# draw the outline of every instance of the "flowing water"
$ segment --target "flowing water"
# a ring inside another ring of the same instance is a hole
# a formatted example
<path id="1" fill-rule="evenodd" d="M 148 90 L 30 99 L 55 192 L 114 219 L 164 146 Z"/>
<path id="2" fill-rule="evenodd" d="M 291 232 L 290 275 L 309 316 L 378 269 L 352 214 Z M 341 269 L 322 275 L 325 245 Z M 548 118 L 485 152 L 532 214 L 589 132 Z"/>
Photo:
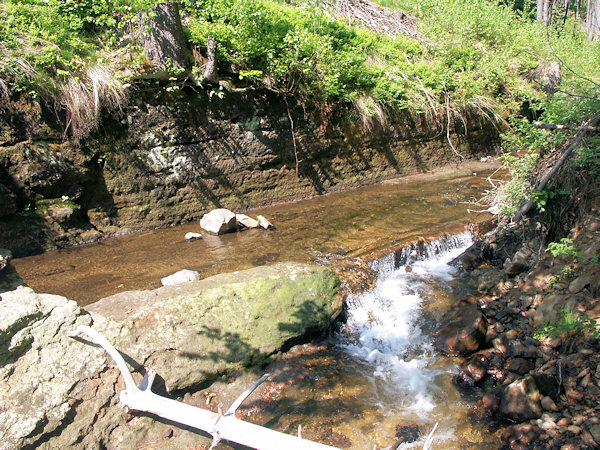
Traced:
<path id="1" fill-rule="evenodd" d="M 306 346 L 298 348 L 273 368 L 273 385 L 266 388 L 259 400 L 249 404 L 243 412 L 252 421 L 292 433 L 301 425 L 305 437 L 343 448 L 384 448 L 394 443 L 399 436 L 416 440 L 399 448 L 421 447 L 431 430 L 437 425 L 433 438 L 433 448 L 497 448 L 499 443 L 483 424 L 473 423 L 468 416 L 470 406 L 479 393 L 461 391 L 451 382 L 457 368 L 455 359 L 441 356 L 433 349 L 431 336 L 441 315 L 453 302 L 471 293 L 471 282 L 448 263 L 462 252 L 471 242 L 470 233 L 462 233 L 448 238 L 442 238 L 424 246 L 409 246 L 399 255 L 390 255 L 371 263 L 380 275 L 374 290 L 348 298 L 348 320 L 329 342 L 319 346 Z"/>
<path id="2" fill-rule="evenodd" d="M 466 223 L 487 219 L 487 215 L 467 215 L 468 201 L 478 198 L 487 185 L 487 171 L 476 175 L 469 171 L 442 177 L 421 176 L 410 180 L 398 180 L 296 202 L 257 209 L 248 215 L 263 214 L 277 226 L 276 231 L 253 230 L 222 236 L 206 236 L 199 241 L 187 242 L 182 237 L 189 231 L 200 231 L 197 223 L 109 239 L 93 245 L 81 246 L 14 260 L 15 269 L 35 291 L 61 294 L 85 304 L 122 290 L 158 287 L 160 278 L 183 268 L 198 270 L 204 276 L 285 260 L 310 261 L 315 257 L 314 251 L 327 252 L 341 248 L 351 256 L 365 257 L 379 276 L 374 290 L 348 297 L 347 322 L 325 342 L 295 347 L 270 367 L 271 381 L 262 386 L 257 400 L 247 402 L 240 412 L 247 420 L 293 434 L 301 424 L 304 437 L 344 448 L 368 449 L 388 447 L 400 436 L 417 439 L 417 444 L 403 444 L 402 449 L 422 444 L 437 422 L 433 448 L 490 448 L 498 445 L 482 424 L 473 423 L 466 415 L 476 393 L 471 392 L 468 399 L 452 382 L 457 361 L 437 354 L 432 347 L 431 336 L 441 315 L 456 301 L 469 293 L 470 283 L 447 263 L 469 245 L 472 236 L 465 232 L 425 244 L 407 245 L 419 238 L 429 238 L 464 229 Z"/>
<path id="3" fill-rule="evenodd" d="M 469 167 L 465 170 L 439 174 L 426 174 L 321 196 L 303 201 L 260 208 L 246 213 L 253 216 L 261 213 L 276 226 L 276 231 L 252 230 L 219 236 L 204 235 L 202 240 L 187 242 L 183 237 L 188 232 L 202 232 L 197 222 L 170 228 L 154 230 L 107 239 L 98 243 L 68 248 L 13 260 L 13 264 L 23 280 L 37 292 L 59 294 L 85 305 L 121 291 L 159 287 L 161 278 L 183 269 L 198 270 L 203 278 L 216 274 L 284 261 L 308 262 L 314 258 L 314 250 L 325 252 L 342 248 L 351 256 L 363 256 L 385 253 L 391 247 L 420 238 L 433 238 L 451 230 L 464 229 L 464 224 L 489 219 L 488 214 L 467 214 L 468 202 L 479 198 L 484 189 L 490 188 L 486 177 L 491 172 Z"/>

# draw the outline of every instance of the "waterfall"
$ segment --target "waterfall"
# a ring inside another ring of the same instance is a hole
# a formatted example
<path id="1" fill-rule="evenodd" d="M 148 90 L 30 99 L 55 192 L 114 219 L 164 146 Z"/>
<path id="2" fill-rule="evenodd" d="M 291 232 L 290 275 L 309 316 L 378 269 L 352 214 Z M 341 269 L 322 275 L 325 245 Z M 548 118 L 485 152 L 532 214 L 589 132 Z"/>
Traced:
<path id="1" fill-rule="evenodd" d="M 434 286 L 440 291 L 453 289 L 449 283 L 455 275 L 457 269 L 448 264 L 472 243 L 472 234 L 466 233 L 443 237 L 428 243 L 418 242 L 373 262 L 370 266 L 380 274 L 375 288 L 368 292 L 352 296 L 348 300 L 348 318 L 339 335 L 340 347 L 360 363 L 366 376 L 372 381 L 374 404 L 383 409 L 390 408 L 390 397 L 394 399 L 393 403 L 398 410 L 389 413 L 397 414 L 401 411 L 411 411 L 419 415 L 426 415 L 436 408 L 435 395 L 442 395 L 433 381 L 445 371 L 434 367 L 435 357 L 429 334 L 433 324 L 426 325 L 427 319 L 423 313 L 423 307 Z"/>

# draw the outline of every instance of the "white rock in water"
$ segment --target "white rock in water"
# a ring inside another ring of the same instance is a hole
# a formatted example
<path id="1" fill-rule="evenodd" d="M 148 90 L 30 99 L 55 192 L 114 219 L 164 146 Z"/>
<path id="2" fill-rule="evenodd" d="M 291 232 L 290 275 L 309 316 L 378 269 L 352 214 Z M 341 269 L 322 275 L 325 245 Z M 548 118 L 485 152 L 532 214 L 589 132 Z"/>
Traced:
<path id="1" fill-rule="evenodd" d="M 262 215 L 258 215 L 257 218 L 260 226 L 264 228 L 265 229 L 270 229 L 274 228 L 272 224 L 263 216 Z"/>
<path id="2" fill-rule="evenodd" d="M 179 284 L 191 281 L 195 281 L 200 279 L 200 273 L 196 271 L 192 271 L 187 269 L 184 269 L 169 276 L 160 279 L 163 286 L 170 286 Z"/>
<path id="3" fill-rule="evenodd" d="M 236 217 L 237 223 L 242 225 L 247 228 L 255 228 L 259 227 L 259 222 L 256 220 L 244 214 L 236 214 Z"/>
<path id="4" fill-rule="evenodd" d="M 213 210 L 203 216 L 200 221 L 200 226 L 205 230 L 216 235 L 227 233 L 235 230 L 237 225 L 235 214 L 229 210 L 221 208 Z"/>
<path id="5" fill-rule="evenodd" d="M 192 240 L 201 239 L 202 237 L 201 233 L 189 232 L 185 234 L 185 239 L 188 240 Z"/>

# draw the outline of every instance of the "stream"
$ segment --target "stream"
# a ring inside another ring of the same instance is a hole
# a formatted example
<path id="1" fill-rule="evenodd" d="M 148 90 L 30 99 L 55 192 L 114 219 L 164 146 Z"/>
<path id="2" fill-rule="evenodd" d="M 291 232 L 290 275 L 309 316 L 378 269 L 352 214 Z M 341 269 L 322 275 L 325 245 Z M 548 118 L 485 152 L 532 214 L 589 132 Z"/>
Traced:
<path id="1" fill-rule="evenodd" d="M 304 437 L 341 448 L 367 449 L 388 447 L 402 436 L 407 441 L 398 448 L 421 448 L 430 432 L 436 427 L 432 442 L 433 448 L 497 448 L 501 445 L 484 423 L 474 422 L 469 416 L 470 407 L 481 393 L 477 390 L 463 391 L 451 381 L 457 372 L 457 359 L 440 355 L 433 349 L 431 335 L 443 313 L 456 301 L 474 291 L 474 282 L 448 263 L 468 247 L 472 241 L 471 233 L 465 232 L 448 237 L 442 237 L 422 247 L 408 246 L 399 258 L 392 255 L 373 261 L 371 265 L 378 273 L 378 282 L 372 291 L 348 297 L 347 322 L 325 342 L 297 347 L 283 357 L 283 361 L 269 367 L 272 383 L 261 391 L 259 399 L 249 403 L 241 411 L 250 421 L 289 433 L 295 433 L 300 424 Z"/>
<path id="2" fill-rule="evenodd" d="M 443 313 L 456 301 L 472 292 L 473 283 L 448 263 L 470 245 L 472 238 L 465 225 L 490 219 L 488 214 L 468 214 L 469 202 L 477 199 L 489 185 L 487 178 L 493 169 L 470 168 L 401 179 L 295 202 L 263 207 L 247 212 L 248 216 L 265 215 L 276 227 L 275 231 L 251 230 L 220 236 L 205 235 L 203 239 L 189 242 L 182 237 L 189 231 L 201 232 L 198 222 L 107 239 L 101 242 L 54 251 L 12 261 L 18 273 L 33 290 L 63 295 L 85 305 L 120 291 L 160 287 L 160 278 L 184 268 L 199 271 L 202 277 L 282 261 L 312 262 L 317 254 L 333 253 L 363 258 L 379 276 L 374 289 L 347 297 L 347 321 L 324 341 L 295 347 L 268 368 L 272 377 L 238 411 L 246 420 L 295 435 L 300 424 L 303 437 L 342 448 L 370 449 L 390 447 L 400 436 L 413 443 L 402 444 L 399 448 L 421 447 L 435 425 L 433 448 L 493 448 L 499 446 L 484 425 L 472 421 L 467 413 L 478 392 L 462 392 L 452 382 L 457 360 L 439 355 L 432 347 L 431 335 Z M 427 245 L 409 245 L 417 240 L 430 241 Z"/>

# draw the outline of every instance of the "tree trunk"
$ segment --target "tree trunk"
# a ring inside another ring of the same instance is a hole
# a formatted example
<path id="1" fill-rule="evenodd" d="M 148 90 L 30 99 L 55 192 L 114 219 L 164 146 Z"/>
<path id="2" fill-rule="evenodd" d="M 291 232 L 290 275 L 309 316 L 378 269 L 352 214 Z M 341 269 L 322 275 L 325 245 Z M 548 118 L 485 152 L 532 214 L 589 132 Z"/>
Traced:
<path id="1" fill-rule="evenodd" d="M 163 66 L 170 66 L 181 69 L 189 69 L 191 60 L 190 53 L 182 26 L 179 11 L 179 3 L 175 2 L 157 3 L 149 13 L 144 14 L 142 18 L 142 27 L 146 30 L 143 36 L 142 44 L 144 48 L 145 56 L 150 60 Z"/>
<path id="2" fill-rule="evenodd" d="M 204 73 L 203 75 L 204 81 L 211 83 L 218 83 L 219 79 L 216 62 L 216 52 L 217 44 L 214 36 L 210 35 L 207 40 L 207 61 Z"/>
<path id="3" fill-rule="evenodd" d="M 589 40 L 600 38 L 600 0 L 588 0 L 588 9 L 586 19 L 586 25 L 588 33 Z"/>

